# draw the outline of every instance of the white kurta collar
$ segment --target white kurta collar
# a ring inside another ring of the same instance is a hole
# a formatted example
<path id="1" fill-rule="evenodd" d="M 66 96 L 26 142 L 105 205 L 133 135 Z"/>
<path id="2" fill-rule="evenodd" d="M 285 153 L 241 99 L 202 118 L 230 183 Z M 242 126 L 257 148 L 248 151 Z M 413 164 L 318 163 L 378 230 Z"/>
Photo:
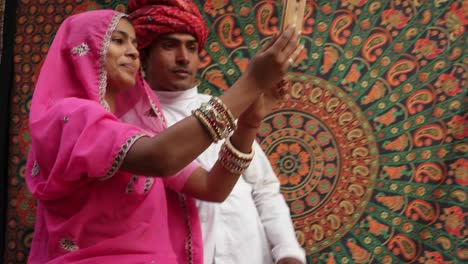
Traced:
<path id="1" fill-rule="evenodd" d="M 154 91 L 157 97 L 161 104 L 166 105 L 171 105 L 176 102 L 181 103 L 179 102 L 186 101 L 190 101 L 197 97 L 198 91 L 198 89 L 196 85 L 195 87 L 182 91 Z"/>

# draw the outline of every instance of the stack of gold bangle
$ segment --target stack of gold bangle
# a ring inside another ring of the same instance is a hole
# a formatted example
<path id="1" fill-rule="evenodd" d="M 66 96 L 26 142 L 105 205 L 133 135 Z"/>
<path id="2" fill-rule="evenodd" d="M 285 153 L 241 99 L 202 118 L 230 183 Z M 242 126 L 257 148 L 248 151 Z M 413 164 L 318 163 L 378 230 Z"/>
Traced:
<path id="1" fill-rule="evenodd" d="M 219 158 L 218 158 L 221 163 L 221 165 L 229 171 L 234 174 L 242 174 L 249 166 L 254 156 L 254 152 L 253 147 L 251 153 L 244 153 L 236 149 L 231 143 L 229 138 L 227 138 L 221 149 L 219 154 Z"/>
<path id="2" fill-rule="evenodd" d="M 212 97 L 207 103 L 203 103 L 200 107 L 191 113 L 201 122 L 215 142 L 228 137 L 236 128 L 235 120 L 232 114 L 227 107 L 218 97 Z"/>

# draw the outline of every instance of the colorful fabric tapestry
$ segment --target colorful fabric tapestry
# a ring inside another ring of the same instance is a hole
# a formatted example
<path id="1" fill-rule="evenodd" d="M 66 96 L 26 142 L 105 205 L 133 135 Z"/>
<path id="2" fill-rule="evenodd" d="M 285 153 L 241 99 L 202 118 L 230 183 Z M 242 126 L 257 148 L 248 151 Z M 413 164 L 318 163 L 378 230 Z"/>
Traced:
<path id="1" fill-rule="evenodd" d="M 464 0 L 372 0 L 312 1 L 308 0 L 301 41 L 306 48 L 288 74 L 293 84 L 287 97 L 265 121 L 257 138 L 274 167 L 282 186 L 281 190 L 290 207 L 297 238 L 306 251 L 309 263 L 468 263 L 468 257 L 468 106 L 468 36 L 468 1 Z M 37 74 L 56 30 L 66 16 L 89 9 L 110 8 L 125 11 L 125 1 L 92 1 L 59 0 L 53 1 L 18 1 L 15 47 L 15 87 L 13 91 L 8 186 L 8 206 L 5 263 L 25 263 L 30 245 L 34 222 L 35 204 L 24 184 L 25 159 L 30 141 L 28 130 L 28 116 L 30 101 Z M 221 94 L 239 77 L 253 55 L 278 29 L 281 23 L 282 1 L 261 1 L 208 0 L 196 2 L 211 31 L 201 58 L 199 73 L 201 91 L 210 94 Z"/>

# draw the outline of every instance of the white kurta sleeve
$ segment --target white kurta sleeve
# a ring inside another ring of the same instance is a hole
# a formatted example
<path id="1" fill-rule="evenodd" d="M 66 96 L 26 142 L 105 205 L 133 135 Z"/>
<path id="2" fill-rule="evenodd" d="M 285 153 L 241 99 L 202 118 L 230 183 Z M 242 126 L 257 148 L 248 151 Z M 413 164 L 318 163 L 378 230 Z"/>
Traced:
<path id="1" fill-rule="evenodd" d="M 275 263 L 284 258 L 289 257 L 295 258 L 306 264 L 305 253 L 297 241 L 292 222 L 289 209 L 280 191 L 280 184 L 267 157 L 259 145 L 255 142 L 254 146 L 255 150 L 255 156 L 249 168 L 243 177 L 249 182 L 253 184 L 253 189 L 252 194 L 262 223 L 265 229 L 265 232 L 272 247 L 272 253 Z"/>

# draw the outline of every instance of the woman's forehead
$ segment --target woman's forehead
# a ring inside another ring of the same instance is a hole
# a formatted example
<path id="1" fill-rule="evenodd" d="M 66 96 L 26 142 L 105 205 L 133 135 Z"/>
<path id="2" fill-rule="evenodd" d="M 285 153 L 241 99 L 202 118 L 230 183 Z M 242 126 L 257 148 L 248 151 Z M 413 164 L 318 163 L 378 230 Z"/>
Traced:
<path id="1" fill-rule="evenodd" d="M 136 39 L 136 35 L 134 27 L 131 23 L 127 18 L 122 18 L 117 25 L 114 31 L 114 33 L 120 33 L 125 35 L 133 39 Z"/>

